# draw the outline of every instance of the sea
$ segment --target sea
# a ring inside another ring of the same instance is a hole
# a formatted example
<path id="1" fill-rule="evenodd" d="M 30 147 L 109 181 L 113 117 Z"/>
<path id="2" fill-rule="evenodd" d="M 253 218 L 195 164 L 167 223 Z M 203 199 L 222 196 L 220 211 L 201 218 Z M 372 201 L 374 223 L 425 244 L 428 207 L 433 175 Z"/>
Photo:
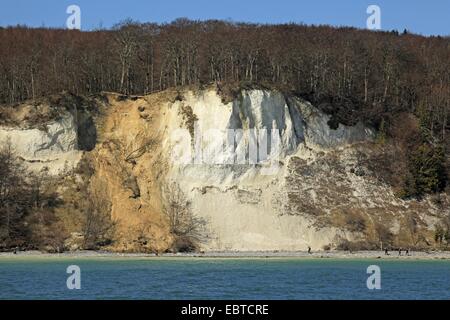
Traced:
<path id="1" fill-rule="evenodd" d="M 144 258 L 116 257 L 75 258 L 47 257 L 43 258 L 15 257 L 0 257 L 0 299 L 59 299 L 64 300 L 81 299 L 217 299 L 276 300 L 284 299 L 301 300 L 342 300 L 365 299 L 369 300 L 390 299 L 450 299 L 450 260 L 338 259 L 278 258 L 234 258 L 148 257 Z"/>

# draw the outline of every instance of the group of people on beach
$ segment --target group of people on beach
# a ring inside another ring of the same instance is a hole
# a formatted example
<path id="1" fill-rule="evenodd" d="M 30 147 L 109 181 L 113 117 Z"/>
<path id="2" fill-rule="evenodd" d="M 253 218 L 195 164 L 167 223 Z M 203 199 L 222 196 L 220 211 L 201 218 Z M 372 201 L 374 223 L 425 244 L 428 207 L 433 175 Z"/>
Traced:
<path id="1" fill-rule="evenodd" d="M 409 250 L 409 248 L 408 248 L 404 250 L 402 248 L 398 248 L 398 256 L 402 256 L 402 251 L 405 251 L 405 256 L 409 256 L 410 255 Z M 384 249 L 385 255 L 390 255 L 389 253 L 389 249 L 387 248 Z M 308 254 L 312 254 L 312 251 L 310 246 L 308 246 Z"/>
<path id="2" fill-rule="evenodd" d="M 398 251 L 398 256 L 401 256 L 402 254 L 402 250 L 403 252 L 402 248 L 399 248 Z M 409 255 L 409 250 L 408 248 L 404 250 L 405 252 L 405 256 L 409 256 L 410 254 Z M 385 255 L 390 255 L 389 253 L 389 249 L 387 248 L 385 248 L 384 253 L 385 251 Z"/>

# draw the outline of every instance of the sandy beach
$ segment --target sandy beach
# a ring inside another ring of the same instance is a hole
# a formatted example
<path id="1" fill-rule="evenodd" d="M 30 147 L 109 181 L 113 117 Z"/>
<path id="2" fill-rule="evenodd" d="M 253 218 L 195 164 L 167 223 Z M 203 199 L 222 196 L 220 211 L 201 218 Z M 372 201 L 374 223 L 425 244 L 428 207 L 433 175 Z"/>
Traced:
<path id="1" fill-rule="evenodd" d="M 15 254 L 12 252 L 0 252 L 0 259 L 7 258 L 11 259 L 18 258 L 100 258 L 153 258 L 157 259 L 164 258 L 242 258 L 288 258 L 311 259 L 381 259 L 404 260 L 422 260 L 445 259 L 450 259 L 450 251 L 431 251 L 427 252 L 421 251 L 410 251 L 407 256 L 403 250 L 400 256 L 397 251 L 390 251 L 389 255 L 385 255 L 384 251 L 356 251 L 352 252 L 346 251 L 323 251 L 310 253 L 303 251 L 228 251 L 195 253 L 166 253 L 158 255 L 147 253 L 120 253 L 97 251 L 81 251 L 58 253 L 45 253 L 37 251 L 20 251 Z"/>

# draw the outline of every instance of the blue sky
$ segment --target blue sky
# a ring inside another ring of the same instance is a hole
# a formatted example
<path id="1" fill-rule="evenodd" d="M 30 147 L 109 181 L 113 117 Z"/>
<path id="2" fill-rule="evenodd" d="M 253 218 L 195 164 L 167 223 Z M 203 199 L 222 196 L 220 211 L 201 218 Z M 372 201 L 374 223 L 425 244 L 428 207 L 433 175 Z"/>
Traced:
<path id="1" fill-rule="evenodd" d="M 180 17 L 185 17 L 193 19 L 223 19 L 237 21 L 268 23 L 295 22 L 302 22 L 308 24 L 329 24 L 337 26 L 344 25 L 365 28 L 367 16 L 366 9 L 368 5 L 373 4 L 378 5 L 381 9 L 381 26 L 383 30 L 400 30 L 407 29 L 415 33 L 426 35 L 450 35 L 450 0 L 429 0 L 425 1 L 413 0 L 345 0 L 340 1 L 332 0 L 221 0 L 165 0 L 161 1 L 147 0 L 64 0 L 0 0 L 0 26 L 23 24 L 30 26 L 65 27 L 65 22 L 68 16 L 66 9 L 68 5 L 75 4 L 81 7 L 81 23 L 83 31 L 101 27 L 109 27 L 123 19 L 130 18 L 143 22 L 168 22 Z"/>

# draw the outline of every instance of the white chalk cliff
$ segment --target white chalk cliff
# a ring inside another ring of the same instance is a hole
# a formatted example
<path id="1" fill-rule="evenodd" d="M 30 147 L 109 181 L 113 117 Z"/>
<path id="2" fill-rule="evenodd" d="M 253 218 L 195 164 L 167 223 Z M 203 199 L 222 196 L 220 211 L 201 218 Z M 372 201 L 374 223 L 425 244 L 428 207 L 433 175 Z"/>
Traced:
<path id="1" fill-rule="evenodd" d="M 80 159 L 81 153 L 78 149 L 78 145 L 77 122 L 74 116 L 68 112 L 64 112 L 59 118 L 51 121 L 40 126 L 20 128 L 18 127 L 0 126 L 0 143 L 10 141 L 14 151 L 16 152 L 29 168 L 38 171 L 45 167 L 49 169 L 49 173 L 54 175 L 74 168 Z"/>
<path id="2" fill-rule="evenodd" d="M 249 139 L 244 138 L 235 143 L 235 153 L 229 150 L 229 144 L 218 136 L 212 139 L 203 139 L 198 143 L 198 137 L 192 137 L 191 154 L 194 163 L 180 164 L 177 158 L 172 157 L 172 164 L 167 179 L 177 182 L 191 200 L 195 214 L 207 220 L 209 240 L 203 246 L 207 250 L 305 250 L 309 245 L 314 249 L 320 249 L 325 245 L 332 243 L 336 236 L 347 237 L 342 231 L 332 227 L 318 228 L 314 227 L 314 220 L 308 212 L 296 212 L 292 214 L 286 195 L 289 190 L 288 179 L 292 157 L 311 161 L 315 159 L 315 150 L 322 150 L 344 148 L 354 143 L 372 139 L 373 131 L 360 124 L 353 127 L 340 126 L 337 130 L 330 129 L 327 123 L 330 117 L 322 113 L 307 102 L 294 98 L 286 98 L 278 91 L 252 90 L 242 92 L 239 98 L 225 105 L 214 91 L 207 91 L 196 94 L 190 92 L 186 94 L 183 101 L 178 101 L 169 107 L 169 114 L 166 118 L 169 133 L 165 142 L 169 154 L 175 150 L 179 151 L 191 147 L 184 139 L 179 139 L 173 132 L 186 127 L 181 110 L 185 110 L 189 106 L 195 119 L 195 134 L 204 133 L 210 130 L 243 129 L 278 129 L 280 145 L 276 163 L 270 160 L 256 164 L 237 164 L 229 161 L 240 157 L 236 153 L 245 154 L 247 161 L 249 156 Z M 202 151 L 201 160 L 195 163 L 195 147 Z M 310 195 L 321 201 L 320 195 Z"/>
<path id="3" fill-rule="evenodd" d="M 232 102 L 224 103 L 214 88 L 204 90 L 175 92 L 169 91 L 131 99 L 124 99 L 112 94 L 106 95 L 98 107 L 99 112 L 94 121 L 88 111 L 70 112 L 62 110 L 56 118 L 34 126 L 0 125 L 0 142 L 10 139 L 17 153 L 31 169 L 39 170 L 47 166 L 53 175 L 75 167 L 84 153 L 96 171 L 89 181 L 105 192 L 111 205 L 111 216 L 120 225 L 115 251 L 136 251 L 144 249 L 166 251 L 173 239 L 169 232 L 167 219 L 162 213 L 164 205 L 163 186 L 175 182 L 190 201 L 194 215 L 206 221 L 205 238 L 201 245 L 204 250 L 305 250 L 309 247 L 315 250 L 336 246 L 342 239 L 379 245 L 379 225 L 406 243 L 415 242 L 419 228 L 425 237 L 432 238 L 433 228 L 450 209 L 443 209 L 429 199 L 405 201 L 396 197 L 390 187 L 377 179 L 364 160 L 375 150 L 374 131 L 360 123 L 353 126 L 339 125 L 337 129 L 331 129 L 328 124 L 330 117 L 306 101 L 294 96 L 286 96 L 275 90 L 243 90 Z M 406 225 L 413 225 L 415 230 L 407 229 Z"/>

